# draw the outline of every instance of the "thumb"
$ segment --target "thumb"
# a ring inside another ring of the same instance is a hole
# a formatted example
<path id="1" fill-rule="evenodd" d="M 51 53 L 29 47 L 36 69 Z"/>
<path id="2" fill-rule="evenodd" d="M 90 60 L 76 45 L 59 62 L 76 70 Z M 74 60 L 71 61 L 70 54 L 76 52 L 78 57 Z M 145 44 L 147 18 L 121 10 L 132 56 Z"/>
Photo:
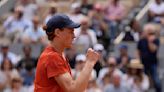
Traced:
<path id="1" fill-rule="evenodd" d="M 94 51 L 92 48 L 89 48 L 87 51 L 87 52 Z"/>

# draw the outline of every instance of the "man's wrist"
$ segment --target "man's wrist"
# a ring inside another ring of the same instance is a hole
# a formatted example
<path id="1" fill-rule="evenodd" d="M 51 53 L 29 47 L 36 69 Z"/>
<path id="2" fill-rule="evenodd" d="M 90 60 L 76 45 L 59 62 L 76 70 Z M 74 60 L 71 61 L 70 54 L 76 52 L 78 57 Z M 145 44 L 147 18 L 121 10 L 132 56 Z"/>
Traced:
<path id="1" fill-rule="evenodd" d="M 92 67 L 94 67 L 95 63 L 91 61 L 87 60 L 86 63 L 88 65 Z"/>

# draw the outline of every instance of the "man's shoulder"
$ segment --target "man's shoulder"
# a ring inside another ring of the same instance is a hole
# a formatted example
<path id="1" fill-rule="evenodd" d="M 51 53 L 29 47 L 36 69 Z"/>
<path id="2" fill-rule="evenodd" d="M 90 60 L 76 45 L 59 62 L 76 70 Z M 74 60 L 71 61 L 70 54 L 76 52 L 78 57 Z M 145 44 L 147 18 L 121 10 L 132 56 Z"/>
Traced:
<path id="1" fill-rule="evenodd" d="M 143 38 L 141 38 L 138 42 L 138 44 L 145 44 L 147 41 L 147 39 Z"/>
<path id="2" fill-rule="evenodd" d="M 47 58 L 51 59 L 58 58 L 60 56 L 57 54 L 58 53 L 50 50 L 45 49 L 40 56 L 40 58 Z"/>
<path id="3" fill-rule="evenodd" d="M 63 60 L 59 54 L 51 48 L 50 47 L 46 47 L 45 49 L 40 56 L 39 60 L 53 61 L 55 61 L 56 64 L 57 62 L 58 61 L 63 61 Z"/>
<path id="4" fill-rule="evenodd" d="M 47 47 L 45 47 L 42 53 L 42 54 L 49 55 L 56 55 L 58 53 L 55 51 L 54 50 L 49 44 Z"/>
<path id="5" fill-rule="evenodd" d="M 139 41 L 140 42 L 148 40 L 145 38 L 141 38 Z"/>

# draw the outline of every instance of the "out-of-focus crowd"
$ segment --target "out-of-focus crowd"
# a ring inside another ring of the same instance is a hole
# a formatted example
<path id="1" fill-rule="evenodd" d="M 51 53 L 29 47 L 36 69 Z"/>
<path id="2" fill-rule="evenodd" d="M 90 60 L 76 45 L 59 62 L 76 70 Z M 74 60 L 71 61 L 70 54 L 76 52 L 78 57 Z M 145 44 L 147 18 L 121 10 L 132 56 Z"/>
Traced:
<path id="1" fill-rule="evenodd" d="M 126 26 L 122 24 L 123 20 L 128 17 L 128 14 L 143 1 L 147 2 L 150 0 L 80 0 L 16 0 L 15 5 L 11 11 L 1 16 L 0 25 L 0 92 L 33 92 L 35 75 L 35 70 L 37 66 L 37 60 L 41 52 L 44 48 L 49 43 L 45 33 L 41 27 L 54 15 L 61 12 L 67 14 L 72 20 L 81 24 L 81 28 L 75 29 L 75 35 L 76 37 L 73 43 L 73 47 L 65 51 L 65 56 L 69 59 L 72 70 L 72 74 L 73 78 L 77 78 L 85 63 L 86 55 L 85 57 L 86 50 L 90 47 L 99 52 L 101 56 L 100 60 L 97 62 L 91 75 L 86 92 L 148 92 L 150 88 L 154 88 L 156 92 L 162 92 L 162 85 L 159 77 L 158 70 L 158 51 L 160 44 L 160 38 L 164 36 L 164 1 L 160 0 L 155 0 L 150 4 L 149 4 L 146 23 L 142 23 L 133 16 L 133 17 L 129 19 L 130 22 Z M 115 52 L 115 42 L 118 37 L 123 33 L 122 41 L 125 41 L 129 43 L 134 42 L 136 46 L 135 52 L 128 53 L 129 48 L 127 44 L 122 44 L 117 47 L 119 55 L 112 55 L 113 52 Z M 35 50 L 39 48 L 39 50 Z"/>

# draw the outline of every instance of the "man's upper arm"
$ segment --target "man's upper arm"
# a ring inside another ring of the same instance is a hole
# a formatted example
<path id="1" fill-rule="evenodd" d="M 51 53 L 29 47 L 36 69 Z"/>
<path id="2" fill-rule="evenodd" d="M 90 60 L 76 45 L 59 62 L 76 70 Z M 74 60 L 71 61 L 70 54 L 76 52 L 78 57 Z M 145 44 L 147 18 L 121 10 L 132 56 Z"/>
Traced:
<path id="1" fill-rule="evenodd" d="M 67 72 L 58 76 L 54 77 L 56 81 L 62 89 L 66 92 L 73 92 L 72 88 L 73 90 L 74 88 L 73 89 L 74 83 L 74 81 L 69 73 L 70 72 Z"/>
<path id="2" fill-rule="evenodd" d="M 52 54 L 48 56 L 48 59 L 46 65 L 46 69 L 48 78 L 51 78 L 56 77 L 69 71 L 68 70 L 66 67 L 66 65 L 65 65 L 60 57 L 53 54 Z"/>
<path id="3" fill-rule="evenodd" d="M 62 89 L 66 92 L 74 92 L 69 90 L 73 89 L 72 88 L 73 80 L 72 81 L 72 76 L 70 74 L 68 69 L 67 68 L 65 63 L 62 63 L 65 61 L 62 61 L 61 57 L 54 55 L 56 54 L 51 54 L 51 56 L 50 54 L 46 65 L 47 73 L 48 78 L 54 78 L 55 80 Z"/>

